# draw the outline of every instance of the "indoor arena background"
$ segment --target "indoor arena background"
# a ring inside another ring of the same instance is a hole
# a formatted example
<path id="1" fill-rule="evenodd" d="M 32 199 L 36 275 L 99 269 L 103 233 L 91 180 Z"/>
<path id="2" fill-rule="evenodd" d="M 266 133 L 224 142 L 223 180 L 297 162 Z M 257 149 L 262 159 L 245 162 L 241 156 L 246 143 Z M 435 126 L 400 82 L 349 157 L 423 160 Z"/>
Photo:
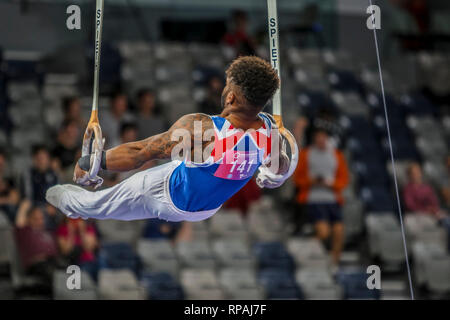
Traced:
<path id="1" fill-rule="evenodd" d="M 71 183 L 73 167 L 80 154 L 81 141 L 92 103 L 94 23 L 95 1 L 0 1 L 0 250 L 0 299 L 409 299 L 409 290 L 373 33 L 366 25 L 368 1 L 353 0 L 327 1 L 279 0 L 283 117 L 286 125 L 295 135 L 302 150 L 313 143 L 317 129 L 326 131 L 328 140 L 341 150 L 350 180 L 340 186 L 345 241 L 341 254 L 332 227 L 328 239 L 319 241 L 301 194 L 309 187 L 302 182 L 302 172 L 297 172 L 280 190 L 260 190 L 252 181 L 208 221 L 196 223 L 170 223 L 154 220 L 131 222 L 103 221 L 70 222 L 44 201 L 45 190 L 56 183 Z M 253 54 L 269 59 L 266 1 L 147 0 L 133 1 L 106 0 L 101 64 L 99 116 L 108 147 L 160 133 L 183 114 L 195 112 L 219 114 L 225 67 L 238 55 Z M 381 7 L 381 28 L 377 31 L 396 168 L 415 295 L 427 299 L 448 299 L 450 291 L 450 154 L 450 5 L 448 1 L 388 0 L 373 2 Z M 73 3 L 81 7 L 81 30 L 68 30 L 66 8 Z M 368 266 L 381 267 L 381 290 L 370 290 L 367 286 Z M 69 265 L 81 267 L 81 290 L 68 290 Z M 105 174 L 105 188 L 126 178 L 129 174 Z"/>

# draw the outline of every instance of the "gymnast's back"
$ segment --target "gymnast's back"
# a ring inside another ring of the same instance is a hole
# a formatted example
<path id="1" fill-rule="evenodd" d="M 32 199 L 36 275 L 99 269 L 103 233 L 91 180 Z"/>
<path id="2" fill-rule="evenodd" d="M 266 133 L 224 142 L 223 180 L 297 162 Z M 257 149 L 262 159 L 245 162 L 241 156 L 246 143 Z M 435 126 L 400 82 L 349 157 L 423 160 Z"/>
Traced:
<path id="1" fill-rule="evenodd" d="M 178 209 L 189 212 L 196 212 L 216 209 L 243 187 L 252 177 L 260 165 L 268 163 L 270 159 L 272 144 L 272 129 L 274 125 L 268 115 L 264 113 L 258 113 L 258 120 L 253 127 L 246 130 L 235 127 L 227 118 L 220 116 L 207 116 L 211 119 L 206 119 L 204 114 L 202 121 L 197 124 L 197 129 L 204 123 L 207 127 L 197 133 L 194 127 L 194 134 L 201 134 L 203 138 L 202 149 L 203 161 L 195 163 L 195 159 L 185 157 L 173 171 L 169 179 L 169 189 L 171 200 Z M 195 146 L 193 146 L 191 154 L 196 154 Z M 204 141 L 209 136 L 211 140 Z"/>

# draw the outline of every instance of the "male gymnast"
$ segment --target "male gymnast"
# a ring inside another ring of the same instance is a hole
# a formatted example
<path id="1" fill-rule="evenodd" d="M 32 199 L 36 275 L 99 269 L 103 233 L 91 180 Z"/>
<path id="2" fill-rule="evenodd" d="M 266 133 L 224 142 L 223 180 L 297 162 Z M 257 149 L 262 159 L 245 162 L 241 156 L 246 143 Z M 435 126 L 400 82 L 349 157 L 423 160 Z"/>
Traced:
<path id="1" fill-rule="evenodd" d="M 261 112 L 280 86 L 280 80 L 276 72 L 269 63 L 262 59 L 253 56 L 237 58 L 226 71 L 227 81 L 222 96 L 222 113 L 216 117 L 198 113 L 185 115 L 175 122 L 169 130 L 141 141 L 123 144 L 101 153 L 101 169 L 122 172 L 137 169 L 147 162 L 156 159 L 172 159 L 168 163 L 140 172 L 112 187 L 98 191 L 89 191 L 74 185 L 58 185 L 47 190 L 46 200 L 70 218 L 132 220 L 155 218 L 176 222 L 181 221 L 199 221 L 207 219 L 217 212 L 225 201 L 242 188 L 258 169 L 257 182 L 260 187 L 273 188 L 279 187 L 288 177 L 289 159 L 282 145 L 283 136 L 279 135 L 274 121 L 271 115 Z M 74 182 L 86 186 L 98 184 L 88 179 L 88 172 L 93 161 L 93 155 L 80 158 L 74 171 Z M 184 154 L 182 158 L 173 157 L 180 151 Z"/>

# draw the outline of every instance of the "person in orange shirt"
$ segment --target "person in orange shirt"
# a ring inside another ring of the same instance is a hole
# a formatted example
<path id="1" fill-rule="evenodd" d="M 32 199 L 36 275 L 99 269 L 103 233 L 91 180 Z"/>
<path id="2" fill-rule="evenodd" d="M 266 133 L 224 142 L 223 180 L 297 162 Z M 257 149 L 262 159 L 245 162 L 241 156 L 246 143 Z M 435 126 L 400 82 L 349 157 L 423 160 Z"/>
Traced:
<path id="1" fill-rule="evenodd" d="M 347 186 L 349 179 L 349 174 L 348 169 L 344 155 L 330 143 L 329 136 L 325 130 L 321 129 L 316 129 L 313 135 L 313 140 L 312 145 L 304 149 L 300 152 L 298 166 L 294 175 L 294 182 L 297 188 L 298 192 L 296 196 L 296 201 L 305 207 L 309 217 L 313 222 L 317 237 L 322 240 L 326 241 L 331 238 L 331 252 L 334 264 L 338 264 L 343 245 L 344 235 L 344 230 L 342 220 L 341 206 L 343 203 L 342 191 Z"/>

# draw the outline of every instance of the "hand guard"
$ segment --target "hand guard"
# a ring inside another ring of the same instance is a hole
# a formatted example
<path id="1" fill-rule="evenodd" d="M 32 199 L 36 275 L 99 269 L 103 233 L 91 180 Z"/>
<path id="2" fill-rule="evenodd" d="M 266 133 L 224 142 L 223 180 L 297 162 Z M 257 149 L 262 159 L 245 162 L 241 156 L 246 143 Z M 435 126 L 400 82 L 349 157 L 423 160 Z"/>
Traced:
<path id="1" fill-rule="evenodd" d="M 97 175 L 101 167 L 102 156 L 104 147 L 105 140 L 102 136 L 102 132 L 100 127 L 98 123 L 94 122 L 89 124 L 84 136 L 82 150 L 82 156 L 90 156 L 90 164 L 88 172 L 82 177 L 77 179 L 74 175 L 74 180 L 77 184 L 85 186 L 92 186 L 96 189 L 100 187 L 103 183 L 103 179 Z"/>
<path id="2" fill-rule="evenodd" d="M 289 175 L 282 175 L 273 173 L 270 169 L 264 166 L 262 166 L 258 169 L 259 171 L 256 180 L 257 185 L 261 188 L 267 188 L 272 189 L 280 187 L 289 177 Z"/>
<path id="3" fill-rule="evenodd" d="M 102 178 L 97 175 L 98 171 L 95 174 L 94 178 L 90 176 L 90 172 L 86 172 L 83 176 L 77 179 L 74 172 L 74 179 L 73 177 L 74 182 L 80 185 L 85 186 L 91 186 L 95 189 L 99 188 L 103 183 L 104 182 L 103 178 Z M 92 168 L 93 164 L 97 162 L 100 163 L 101 161 L 102 156 L 102 152 L 96 152 L 90 155 L 90 168 Z M 103 142 L 104 144 L 104 140 L 103 138 Z"/>

